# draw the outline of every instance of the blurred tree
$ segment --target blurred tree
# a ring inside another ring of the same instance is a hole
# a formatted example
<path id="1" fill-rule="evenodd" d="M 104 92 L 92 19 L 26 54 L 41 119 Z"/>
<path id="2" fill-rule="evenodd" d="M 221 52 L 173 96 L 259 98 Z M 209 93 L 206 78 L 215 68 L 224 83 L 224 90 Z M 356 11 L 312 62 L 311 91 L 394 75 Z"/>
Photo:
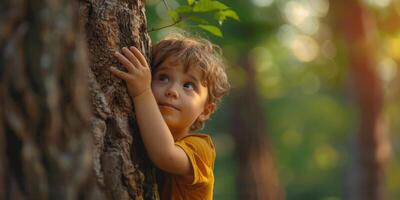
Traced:
<path id="1" fill-rule="evenodd" d="M 1 85 L 0 130 L 0 199 L 105 199 L 159 199 L 155 179 L 155 169 L 150 163 L 143 148 L 134 117 L 133 107 L 122 81 L 112 77 L 107 69 L 110 65 L 119 66 L 111 54 L 123 46 L 136 46 L 149 56 L 150 40 L 147 34 L 143 1 L 119 1 L 115 0 L 95 1 L 88 0 L 76 1 L 27 1 L 23 0 L 13 1 L 1 1 L 0 46 L 1 53 L 0 66 Z M 86 32 L 86 44 L 82 30 L 79 24 L 84 25 Z M 89 103 L 91 99 L 93 110 L 91 115 Z M 87 91 L 88 77 L 90 92 Z"/>
<path id="2" fill-rule="evenodd" d="M 382 120 L 383 90 L 377 72 L 376 63 L 375 40 L 376 28 L 373 19 L 369 14 L 365 7 L 362 6 L 359 1 L 354 0 L 352 1 L 331 1 L 336 19 L 347 43 L 349 60 L 349 68 L 352 80 L 352 85 L 359 111 L 359 121 L 357 139 L 357 144 L 358 148 L 356 157 L 359 176 L 352 176 L 353 179 L 357 179 L 356 184 L 352 186 L 348 184 L 352 189 L 348 188 L 346 192 L 349 199 L 371 200 L 384 199 L 384 164 L 388 157 L 389 143 L 384 133 Z"/>
<path id="3" fill-rule="evenodd" d="M 44 1 L 6 0 L 0 2 L 0 49 L 1 53 L 0 64 L 0 104 L 0 199 L 63 199 L 96 198 L 95 183 L 91 177 L 92 172 L 91 155 L 92 138 L 89 131 L 90 108 L 87 87 L 87 63 L 83 32 L 79 27 L 78 10 L 78 1 L 71 2 L 67 0 L 55 2 Z"/>
<path id="4" fill-rule="evenodd" d="M 278 175 L 271 150 L 271 145 L 266 130 L 265 124 L 266 120 L 264 115 L 263 110 L 257 90 L 255 78 L 254 61 L 251 56 L 244 52 L 241 58 L 241 65 L 244 69 L 245 83 L 242 87 L 236 90 L 232 102 L 233 107 L 231 132 L 235 141 L 238 169 L 237 184 L 239 199 L 258 200 L 277 200 L 284 199 L 284 194 L 279 182 Z"/>

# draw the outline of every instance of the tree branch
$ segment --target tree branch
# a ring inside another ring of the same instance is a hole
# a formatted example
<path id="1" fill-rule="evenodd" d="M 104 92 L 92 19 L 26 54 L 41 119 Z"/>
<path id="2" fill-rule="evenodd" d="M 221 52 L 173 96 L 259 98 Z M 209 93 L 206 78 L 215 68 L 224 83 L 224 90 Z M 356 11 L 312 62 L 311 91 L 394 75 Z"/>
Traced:
<path id="1" fill-rule="evenodd" d="M 171 24 L 161 27 L 157 28 L 153 28 L 148 31 L 149 32 L 157 31 L 165 28 L 171 27 L 183 21 L 185 19 L 182 17 L 181 16 L 178 20 Z"/>

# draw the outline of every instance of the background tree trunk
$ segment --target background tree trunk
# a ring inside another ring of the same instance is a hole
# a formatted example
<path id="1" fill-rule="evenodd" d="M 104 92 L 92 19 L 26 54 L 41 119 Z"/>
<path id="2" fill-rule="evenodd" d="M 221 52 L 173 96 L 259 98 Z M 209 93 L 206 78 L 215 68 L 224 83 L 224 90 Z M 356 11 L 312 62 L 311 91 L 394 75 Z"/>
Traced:
<path id="1" fill-rule="evenodd" d="M 144 9 L 144 1 L 136 0 L 106 0 L 102 1 L 86 0 L 80 6 L 80 16 L 86 29 L 86 36 L 89 52 L 90 69 L 89 74 L 91 99 L 94 113 L 92 121 L 92 130 L 94 137 L 94 167 L 98 182 L 109 198 L 114 199 L 159 199 L 155 176 L 155 169 L 147 157 L 135 121 L 132 102 L 126 90 L 125 83 L 111 75 L 107 68 L 113 65 L 123 69 L 112 55 L 114 51 L 119 51 L 122 46 L 135 46 L 149 58 L 150 48 L 150 39 L 147 33 L 146 19 Z"/>
<path id="2" fill-rule="evenodd" d="M 238 189 L 239 199 L 254 200 L 279 200 L 284 199 L 284 193 L 279 183 L 279 177 L 276 169 L 266 128 L 266 121 L 255 84 L 255 77 L 254 62 L 246 53 L 242 53 L 241 65 L 243 66 L 245 75 L 245 85 L 241 88 L 234 92 L 235 96 L 233 98 L 232 108 L 233 112 L 232 117 L 232 133 L 234 138 L 236 150 L 238 169 L 237 187 Z"/>
<path id="3" fill-rule="evenodd" d="M 78 10 L 78 2 L 66 0 L 58 1 L 30 0 L 1 0 L 0 5 L 0 49 L 1 53 L 0 62 L 0 104 L 0 199 L 60 199 L 95 198 L 93 190 L 95 185 L 91 178 L 92 166 L 92 138 L 89 131 L 89 120 L 91 116 L 87 88 L 87 58 L 82 31 L 79 27 Z"/>
<path id="4" fill-rule="evenodd" d="M 150 51 L 150 40 L 147 34 L 144 1 L 113 0 L 95 1 L 71 1 L 63 0 L 55 1 L 33 0 L 2 0 L 0 4 L 1 15 L 0 22 L 0 82 L 0 199 L 159 199 L 155 179 L 154 168 L 147 158 L 135 122 L 132 105 L 123 82 L 111 76 L 108 70 L 109 65 L 119 66 L 112 56 L 112 52 L 118 50 L 123 46 L 136 46 L 148 56 Z M 89 107 L 92 101 L 92 113 Z"/>
<path id="5" fill-rule="evenodd" d="M 338 24 L 343 34 L 347 44 L 348 50 L 350 75 L 352 79 L 352 87 L 358 108 L 359 116 L 359 121 L 356 146 L 356 172 L 357 176 L 352 176 L 357 180 L 353 180 L 352 184 L 347 185 L 353 189 L 347 191 L 349 199 L 372 200 L 385 199 L 384 190 L 384 165 L 388 158 L 390 151 L 390 145 L 384 131 L 382 118 L 383 92 L 381 84 L 376 68 L 376 55 L 375 48 L 379 45 L 374 45 L 376 37 L 376 27 L 372 19 L 366 9 L 361 5 L 359 1 L 354 0 L 350 1 L 332 1 L 334 11 L 340 11 L 334 14 Z"/>

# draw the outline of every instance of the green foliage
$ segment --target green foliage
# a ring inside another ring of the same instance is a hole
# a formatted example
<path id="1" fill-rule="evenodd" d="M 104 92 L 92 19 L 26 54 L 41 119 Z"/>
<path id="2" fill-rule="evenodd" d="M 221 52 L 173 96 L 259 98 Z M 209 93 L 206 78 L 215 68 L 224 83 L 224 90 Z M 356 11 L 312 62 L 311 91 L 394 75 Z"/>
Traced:
<path id="1" fill-rule="evenodd" d="M 239 21 L 240 20 L 238 14 L 232 9 L 228 6 L 224 4 L 219 1 L 213 0 L 187 0 L 185 5 L 181 5 L 174 9 L 167 12 L 175 24 L 185 20 L 189 22 L 192 27 L 198 28 L 219 37 L 222 37 L 222 32 L 219 27 L 229 18 Z M 212 15 L 214 20 L 218 21 L 218 25 L 213 25 L 207 18 L 208 15 Z"/>
<path id="2" fill-rule="evenodd" d="M 196 12 L 204 12 L 217 11 L 229 9 L 229 7 L 222 3 L 218 1 L 208 0 L 200 0 L 196 3 L 194 4 L 193 11 Z"/>
<path id="3" fill-rule="evenodd" d="M 180 20 L 180 16 L 178 12 L 174 10 L 172 10 L 168 12 L 168 14 L 174 22 L 176 22 Z"/>
<path id="4" fill-rule="evenodd" d="M 239 17 L 236 12 L 235 12 L 232 10 L 221 10 L 223 11 L 216 12 L 214 16 L 214 19 L 218 20 L 219 24 L 222 25 L 222 24 L 227 18 L 231 18 L 236 20 L 239 21 Z"/>
<path id="5" fill-rule="evenodd" d="M 196 1 L 194 0 L 187 0 L 188 5 L 194 5 L 192 4 Z"/>
<path id="6" fill-rule="evenodd" d="M 217 27 L 212 25 L 208 25 L 201 24 L 197 25 L 198 27 L 211 33 L 214 35 L 221 37 L 222 37 L 222 33 L 220 29 Z"/>
<path id="7" fill-rule="evenodd" d="M 285 16 L 285 8 L 306 8 L 306 1 L 274 1 L 268 6 L 254 5 L 253 1 L 223 0 L 218 3 L 201 4 L 214 1 L 182 0 L 181 5 L 174 7 L 174 19 L 185 20 L 184 24 L 194 27 L 193 33 L 200 29 L 222 35 L 222 31 L 217 32 L 223 23 L 223 37 L 212 37 L 213 42 L 221 46 L 229 64 L 228 75 L 233 88 L 239 88 L 246 83 L 245 71 L 240 66 L 244 55 L 253 58 L 257 90 L 261 96 L 262 111 L 266 116 L 266 136 L 270 141 L 280 180 L 286 194 L 286 199 L 306 200 L 313 199 L 343 199 L 344 177 L 346 169 L 351 163 L 351 150 L 349 142 L 358 130 L 358 113 L 352 90 L 348 89 L 350 80 L 346 55 L 348 49 L 330 20 L 322 19 L 314 19 L 319 25 L 320 31 L 310 35 L 305 35 L 300 28 L 290 23 L 286 18 L 292 14 Z M 230 118 L 234 109 L 231 104 L 231 98 L 236 91 L 232 90 L 230 94 L 222 99 L 223 101 L 202 132 L 211 134 L 217 149 L 217 158 L 215 168 L 215 183 L 214 198 L 219 199 L 238 199 L 236 188 L 244 183 L 236 183 L 235 146 L 232 142 Z M 400 101 L 399 88 L 386 85 L 384 94 L 389 94 L 384 103 L 385 117 L 391 125 L 388 130 L 393 146 L 393 155 L 400 155 Z M 394 156 L 386 169 L 386 180 L 389 199 L 400 199 L 400 159 Z M 319 50 L 317 57 L 313 61 L 303 62 L 297 58 L 295 53 L 308 53 L 307 49 L 295 49 L 301 40 L 291 40 L 292 36 L 300 36 L 315 40 Z M 400 50 L 399 30 L 395 35 L 383 41 L 385 51 L 391 51 L 397 58 L 397 73 L 399 72 Z M 383 31 L 381 37 L 388 37 Z M 151 24 L 158 20 L 148 20 Z M 235 23 L 240 18 L 241 23 Z M 389 7 L 381 10 L 388 11 Z M 249 133 L 243 133 L 244 137 Z"/>

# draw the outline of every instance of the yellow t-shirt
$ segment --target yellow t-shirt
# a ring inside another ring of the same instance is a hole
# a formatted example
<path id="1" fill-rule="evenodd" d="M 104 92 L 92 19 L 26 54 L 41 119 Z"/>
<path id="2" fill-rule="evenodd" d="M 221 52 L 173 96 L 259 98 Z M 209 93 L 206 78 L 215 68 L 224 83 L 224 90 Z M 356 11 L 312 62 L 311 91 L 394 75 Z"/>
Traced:
<path id="1" fill-rule="evenodd" d="M 190 161 L 193 171 L 194 177 L 192 182 L 189 181 L 181 176 L 168 173 L 164 173 L 164 183 L 162 187 L 161 200 L 212 200 L 213 196 L 214 177 L 213 173 L 214 165 L 214 161 L 216 156 L 215 149 L 210 136 L 203 134 L 190 134 L 175 142 L 175 144 L 184 150 Z"/>

